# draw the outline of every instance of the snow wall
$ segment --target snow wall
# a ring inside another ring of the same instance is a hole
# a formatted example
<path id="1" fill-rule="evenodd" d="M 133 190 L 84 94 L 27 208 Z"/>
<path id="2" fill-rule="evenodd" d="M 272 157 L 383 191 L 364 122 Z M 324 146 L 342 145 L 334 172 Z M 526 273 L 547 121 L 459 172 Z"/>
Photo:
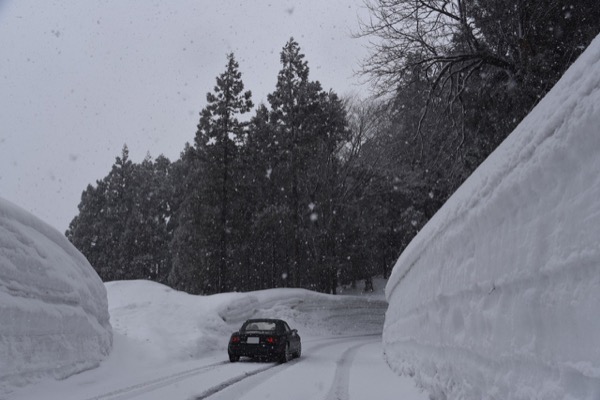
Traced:
<path id="1" fill-rule="evenodd" d="M 83 255 L 60 233 L 42 221 L 9 202 L 0 198 L 0 397 L 14 386 L 20 386 L 44 377 L 61 379 L 78 372 L 95 367 L 110 352 L 112 343 L 112 332 L 109 319 L 106 290 L 101 280 Z"/>
<path id="2" fill-rule="evenodd" d="M 387 362 L 396 372 L 411 375 L 437 399 L 600 399 L 600 35 L 570 68 L 556 85 L 503 143 L 458 190 L 413 240 L 396 263 L 386 289 L 389 306 L 386 316 L 383 339 Z"/>

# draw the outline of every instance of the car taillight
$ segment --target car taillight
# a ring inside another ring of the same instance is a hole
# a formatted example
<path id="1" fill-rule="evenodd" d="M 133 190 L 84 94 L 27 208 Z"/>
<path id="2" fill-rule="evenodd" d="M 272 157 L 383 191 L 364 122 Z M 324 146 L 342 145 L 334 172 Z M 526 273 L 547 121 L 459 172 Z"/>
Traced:
<path id="1" fill-rule="evenodd" d="M 231 343 L 239 343 L 240 341 L 240 337 L 238 336 L 232 336 L 231 339 Z"/>
<path id="2" fill-rule="evenodd" d="M 267 337 L 266 340 L 267 343 L 270 344 L 275 344 L 277 342 L 277 338 L 273 337 Z"/>

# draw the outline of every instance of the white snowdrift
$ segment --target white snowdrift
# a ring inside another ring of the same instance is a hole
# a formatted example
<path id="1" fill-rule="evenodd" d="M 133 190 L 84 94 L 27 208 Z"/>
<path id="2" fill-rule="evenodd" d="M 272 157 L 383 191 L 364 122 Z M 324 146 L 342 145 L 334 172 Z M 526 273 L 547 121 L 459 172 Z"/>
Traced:
<path id="1" fill-rule="evenodd" d="M 167 378 L 184 374 L 201 366 L 227 360 L 227 345 L 231 333 L 238 329 L 245 319 L 253 317 L 272 317 L 286 319 L 291 327 L 298 329 L 305 347 L 304 357 L 310 357 L 310 343 L 321 338 L 330 338 L 336 335 L 360 335 L 381 334 L 387 304 L 383 298 L 384 280 L 376 280 L 374 284 L 377 292 L 364 295 L 348 290 L 344 296 L 326 295 L 300 289 L 275 289 L 245 293 L 229 293 L 207 296 L 190 295 L 154 282 L 138 280 L 106 283 L 111 324 L 113 328 L 114 348 L 110 355 L 96 368 L 60 381 L 45 379 L 14 391 L 4 400 L 64 400 L 134 398 L 157 398 L 157 394 L 143 393 L 149 382 L 162 382 Z M 196 395 L 204 390 L 196 383 L 184 381 L 168 387 L 168 398 L 179 399 L 193 398 L 188 391 L 191 384 Z M 413 380 L 407 380 L 407 393 L 414 393 Z M 125 393 L 128 388 L 141 388 L 140 392 Z M 380 387 L 367 389 L 372 393 L 379 393 Z M 385 379 L 384 375 L 373 377 L 373 381 Z M 419 393 L 412 398 L 422 399 Z M 318 384 L 308 380 L 310 385 Z"/>
<path id="2" fill-rule="evenodd" d="M 600 399 L 600 181 L 600 37 L 598 37 L 533 111 L 465 183 L 424 228 L 399 258 L 386 288 L 389 303 L 384 330 L 384 347 L 389 364 L 398 372 L 412 374 L 439 399 Z"/>
<path id="3" fill-rule="evenodd" d="M 63 235 L 37 218 L 9 202 L 0 198 L 0 395 L 15 387 L 46 377 L 61 379 L 73 374 L 96 366 L 110 352 L 112 336 L 107 304 L 106 290 L 100 279 L 83 255 L 77 251 Z"/>
<path id="4" fill-rule="evenodd" d="M 282 318 L 288 321 L 292 327 L 299 329 L 302 337 L 327 336 L 339 334 L 381 334 L 386 304 L 384 300 L 369 296 L 330 296 L 302 289 L 274 289 L 244 293 L 226 293 L 208 296 L 197 296 L 177 291 L 156 282 L 140 281 L 120 281 L 106 283 L 112 324 L 116 334 L 124 336 L 146 349 L 141 352 L 161 363 L 201 358 L 214 350 L 224 355 L 230 334 L 238 329 L 246 319 L 257 317 Z M 349 319 L 347 315 L 354 315 L 355 319 Z"/>

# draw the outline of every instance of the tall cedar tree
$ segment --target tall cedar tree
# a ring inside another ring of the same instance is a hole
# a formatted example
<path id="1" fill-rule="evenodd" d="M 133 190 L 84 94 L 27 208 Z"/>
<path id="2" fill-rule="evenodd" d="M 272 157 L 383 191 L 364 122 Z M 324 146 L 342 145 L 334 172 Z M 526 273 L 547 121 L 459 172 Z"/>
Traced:
<path id="1" fill-rule="evenodd" d="M 203 173 L 200 190 L 204 193 L 203 198 L 209 211 L 200 215 L 202 231 L 206 236 L 206 244 L 210 262 L 219 267 L 212 291 L 223 292 L 234 288 L 236 278 L 233 269 L 236 249 L 232 246 L 231 238 L 236 236 L 240 228 L 238 224 L 243 219 L 237 218 L 243 207 L 239 204 L 240 198 L 236 194 L 241 165 L 238 146 L 244 142 L 246 123 L 239 121 L 237 116 L 252 110 L 251 91 L 245 91 L 238 65 L 233 54 L 228 54 L 226 71 L 219 76 L 213 93 L 207 93 L 208 105 L 203 109 L 195 138 L 195 145 L 200 168 Z"/>
<path id="2" fill-rule="evenodd" d="M 289 257 L 284 263 L 283 276 L 288 276 L 287 284 L 295 286 L 305 286 L 316 285 L 320 277 L 314 276 L 320 272 L 311 270 L 313 266 L 321 266 L 331 260 L 317 259 L 322 252 L 315 249 L 314 224 L 319 217 L 330 219 L 335 211 L 329 206 L 326 192 L 332 183 L 327 181 L 330 171 L 336 168 L 336 152 L 346 133 L 345 111 L 342 104 L 335 94 L 323 91 L 319 82 L 309 80 L 309 69 L 297 42 L 292 37 L 284 47 L 280 57 L 282 68 L 279 73 L 275 91 L 267 97 L 271 107 L 269 122 L 274 138 L 270 144 L 276 151 L 270 170 L 270 179 L 274 188 L 271 208 L 271 212 L 284 213 L 284 223 L 287 227 L 288 237 L 287 253 Z M 335 237 L 329 245 L 331 253 L 335 244 Z M 320 211 L 314 208 L 321 206 Z"/>
<path id="3" fill-rule="evenodd" d="M 244 236 L 244 247 L 246 251 L 246 264 L 243 277 L 247 290 L 253 290 L 281 287 L 286 285 L 284 269 L 288 262 L 288 241 L 290 229 L 285 223 L 288 217 L 287 206 L 284 202 L 281 189 L 285 178 L 282 156 L 283 152 L 280 148 L 274 125 L 270 121 L 270 110 L 262 103 L 257 110 L 255 116 L 251 119 L 247 141 L 243 149 L 244 170 L 248 172 L 244 181 L 243 197 L 247 200 L 246 209 L 250 214 L 251 225 L 247 226 L 248 234 Z"/>

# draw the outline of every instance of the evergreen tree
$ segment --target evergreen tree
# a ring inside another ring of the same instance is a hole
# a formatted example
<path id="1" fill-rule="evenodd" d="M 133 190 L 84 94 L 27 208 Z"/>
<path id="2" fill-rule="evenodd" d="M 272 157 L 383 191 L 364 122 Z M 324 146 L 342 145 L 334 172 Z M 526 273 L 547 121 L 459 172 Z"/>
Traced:
<path id="1" fill-rule="evenodd" d="M 238 116 L 252 110 L 251 91 L 245 91 L 238 65 L 233 54 L 228 54 L 226 71 L 219 76 L 213 93 L 207 93 L 208 105 L 202 110 L 195 141 L 196 154 L 198 158 L 198 165 L 202 173 L 200 185 L 204 210 L 196 215 L 206 245 L 205 249 L 208 254 L 209 263 L 217 267 L 217 273 L 213 275 L 214 280 L 206 290 L 217 292 L 229 291 L 235 284 L 235 275 L 233 270 L 236 249 L 232 242 L 240 228 L 241 219 L 237 218 L 243 207 L 239 203 L 239 198 L 236 194 L 241 171 L 241 166 L 238 146 L 245 142 L 245 123 L 239 120 Z"/>
<path id="2" fill-rule="evenodd" d="M 307 116 L 306 110 L 321 89 L 319 82 L 310 82 L 308 78 L 309 70 L 297 42 L 292 39 L 284 46 L 280 57 L 282 68 L 279 73 L 275 91 L 267 97 L 271 107 L 270 123 L 274 126 L 275 141 L 280 159 L 272 175 L 283 197 L 278 199 L 277 208 L 283 209 L 287 215 L 284 221 L 291 231 L 291 235 L 287 252 L 289 258 L 284 264 L 288 270 L 283 271 L 284 276 L 293 278 L 292 282 L 293 286 L 300 286 L 301 256 L 301 236 L 300 183 L 301 167 L 307 160 L 302 158 L 306 153 L 305 143 L 309 137 L 310 133 L 303 129 L 302 124 Z"/>
<path id="3" fill-rule="evenodd" d="M 328 191 L 336 184 L 332 181 L 338 161 L 337 156 L 338 146 L 346 134 L 345 123 L 345 109 L 335 93 L 323 91 L 319 82 L 309 80 L 309 69 L 297 42 L 292 37 L 281 51 L 282 68 L 279 73 L 275 91 L 268 96 L 271 109 L 267 115 L 264 109 L 257 116 L 254 127 L 261 125 L 261 131 L 256 133 L 266 149 L 263 154 L 268 157 L 267 202 L 260 213 L 262 221 L 270 226 L 270 232 L 280 232 L 286 239 L 278 263 L 281 267 L 281 276 L 288 278 L 281 283 L 287 285 L 311 287 L 321 279 L 321 258 L 330 256 L 335 247 L 336 239 L 331 239 L 327 256 L 323 255 L 321 242 L 316 246 L 318 236 L 322 236 L 324 221 L 332 221 L 336 211 L 330 204 Z M 281 251 L 281 247 L 271 253 L 271 259 Z M 272 245 L 276 246 L 276 238 L 272 238 Z M 273 224 L 281 224 L 277 230 Z M 321 218 L 321 222 L 316 224 L 317 218 Z"/>
<path id="4" fill-rule="evenodd" d="M 170 238 L 167 227 L 167 222 L 170 218 L 169 198 L 171 194 L 169 184 L 170 161 L 162 155 L 154 163 L 149 155 L 139 164 L 134 165 L 133 185 L 132 189 L 133 203 L 121 240 L 123 244 L 123 258 L 127 260 L 128 268 L 136 278 L 142 278 L 165 283 L 170 266 L 169 242 Z"/>
<path id="5" fill-rule="evenodd" d="M 105 280 L 144 278 L 164 282 L 177 289 L 196 294 L 293 286 L 335 293 L 341 279 L 345 283 L 368 278 L 381 269 L 385 274 L 397 253 L 389 250 L 403 239 L 398 221 L 413 220 L 420 210 L 412 212 L 405 193 L 392 188 L 393 174 L 376 164 L 378 146 L 393 147 L 371 131 L 390 129 L 391 124 L 369 122 L 349 125 L 346 104 L 332 91 L 324 91 L 318 81 L 310 81 L 308 63 L 292 38 L 281 51 L 281 66 L 275 90 L 268 96 L 269 106 L 260 105 L 249 122 L 240 121 L 240 116 L 252 108 L 250 92 L 245 92 L 234 56 L 228 54 L 225 72 L 217 77 L 214 91 L 207 94 L 207 105 L 202 111 L 193 146 L 187 144 L 179 160 L 173 163 L 161 156 L 154 163 L 149 156 L 140 164 L 131 163 L 126 146 L 107 177 L 83 192 L 80 213 L 73 221 L 67 235 L 83 251 Z M 371 123 L 378 128 L 364 128 Z M 388 121 L 378 117 L 372 121 Z"/>
<path id="6" fill-rule="evenodd" d="M 72 220 L 66 233 L 67 237 L 71 242 L 88 260 L 103 281 L 111 281 L 117 279 L 116 268 L 112 251 L 111 234 L 112 230 L 108 225 L 105 217 L 107 205 L 107 186 L 105 180 L 98 180 L 95 187 L 91 184 L 83 191 L 80 202 L 78 206 L 79 214 Z"/>
<path id="7" fill-rule="evenodd" d="M 168 202 L 169 189 L 166 184 L 170 163 L 166 158 L 160 157 L 155 165 L 148 156 L 141 165 L 134 164 L 129 158 L 129 151 L 125 144 L 120 157 L 116 160 L 109 174 L 94 187 L 90 185 L 83 193 L 79 208 L 79 215 L 73 219 L 66 234 L 71 241 L 86 257 L 104 281 L 131 279 L 148 279 L 164 281 L 169 268 L 170 256 L 168 251 L 169 235 L 167 229 L 167 221 L 170 217 Z"/>
<path id="8" fill-rule="evenodd" d="M 246 290 L 287 286 L 287 264 L 289 260 L 288 248 L 291 229 L 286 223 L 290 213 L 282 190 L 285 179 L 285 173 L 281 174 L 285 158 L 276 133 L 276 126 L 270 122 L 270 110 L 262 103 L 249 123 L 249 134 L 242 154 L 245 176 L 241 183 L 241 192 L 251 224 L 246 226 L 244 245 L 245 257 L 244 278 Z"/>
<path id="9" fill-rule="evenodd" d="M 169 286 L 188 293 L 201 294 L 211 285 L 208 278 L 209 268 L 205 246 L 204 238 L 200 224 L 204 210 L 201 189 L 202 175 L 196 150 L 187 143 L 180 158 L 174 165 L 172 171 L 173 192 L 172 197 L 173 208 L 172 217 L 168 225 L 168 229 L 171 233 L 170 253 L 171 257 L 171 268 L 167 280 Z"/>

